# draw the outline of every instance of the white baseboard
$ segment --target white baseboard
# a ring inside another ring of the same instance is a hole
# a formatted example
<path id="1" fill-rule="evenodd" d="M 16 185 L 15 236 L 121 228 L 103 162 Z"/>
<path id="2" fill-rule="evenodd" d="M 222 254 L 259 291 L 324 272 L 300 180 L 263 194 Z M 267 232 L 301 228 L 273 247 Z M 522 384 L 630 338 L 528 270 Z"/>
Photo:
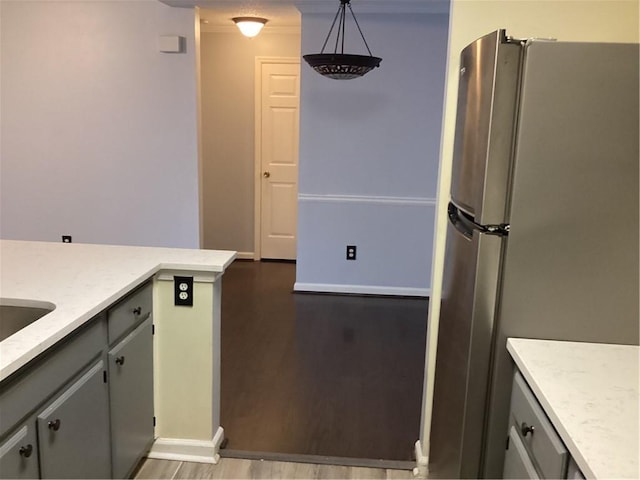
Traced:
<path id="1" fill-rule="evenodd" d="M 313 292 L 328 293 L 351 294 L 385 295 L 400 296 L 429 297 L 431 293 L 431 289 L 425 288 L 393 287 L 358 285 L 330 284 L 307 283 L 296 282 L 294 285 L 294 291 L 299 292 Z"/>
<path id="2" fill-rule="evenodd" d="M 157 438 L 147 456 L 149 458 L 156 459 L 182 461 L 202 463 L 217 464 L 220 458 L 219 453 L 219 449 L 224 437 L 224 431 L 222 427 L 219 427 L 211 441 L 201 440 L 180 439 L 168 438 Z"/>
<path id="3" fill-rule="evenodd" d="M 415 448 L 416 466 L 413 470 L 414 477 L 421 479 L 426 479 L 428 475 L 428 457 L 423 454 L 422 447 L 419 439 L 415 444 Z"/>
<path id="4" fill-rule="evenodd" d="M 254 252 L 237 252 L 236 259 L 247 260 L 253 260 L 255 259 L 254 254 L 255 256 Z"/>

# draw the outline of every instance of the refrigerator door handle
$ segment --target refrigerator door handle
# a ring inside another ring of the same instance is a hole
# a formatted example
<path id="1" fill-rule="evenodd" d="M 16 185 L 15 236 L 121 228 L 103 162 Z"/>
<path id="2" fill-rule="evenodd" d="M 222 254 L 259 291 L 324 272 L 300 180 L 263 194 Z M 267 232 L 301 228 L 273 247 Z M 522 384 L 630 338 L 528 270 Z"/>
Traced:
<path id="1" fill-rule="evenodd" d="M 483 232 L 489 235 L 508 236 L 510 229 L 510 224 L 500 224 L 498 225 L 488 225 L 483 227 Z"/>
<path id="2" fill-rule="evenodd" d="M 463 216 L 462 216 L 460 211 L 451 201 L 448 205 L 448 216 L 449 220 L 455 229 L 465 237 L 471 239 L 473 235 L 474 226 L 473 222 L 471 222 Z"/>
<path id="3" fill-rule="evenodd" d="M 448 214 L 449 220 L 456 229 L 459 232 L 467 238 L 472 238 L 473 230 L 489 235 L 502 236 L 508 236 L 510 225 L 505 223 L 493 225 L 481 225 L 476 223 L 473 218 L 450 202 L 448 206 Z"/>

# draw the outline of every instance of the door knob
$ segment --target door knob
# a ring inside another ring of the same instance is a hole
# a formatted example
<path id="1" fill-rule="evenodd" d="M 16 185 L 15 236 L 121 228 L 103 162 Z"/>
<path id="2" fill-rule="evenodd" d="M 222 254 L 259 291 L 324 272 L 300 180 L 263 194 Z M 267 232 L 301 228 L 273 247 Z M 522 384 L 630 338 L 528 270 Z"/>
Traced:
<path id="1" fill-rule="evenodd" d="M 264 179 L 265 178 L 269 178 L 271 174 L 270 173 L 269 171 L 265 171 L 263 174 Z"/>
<path id="2" fill-rule="evenodd" d="M 115 362 L 116 364 L 121 366 L 124 365 L 125 361 L 125 357 L 124 356 L 120 356 L 115 359 Z"/>

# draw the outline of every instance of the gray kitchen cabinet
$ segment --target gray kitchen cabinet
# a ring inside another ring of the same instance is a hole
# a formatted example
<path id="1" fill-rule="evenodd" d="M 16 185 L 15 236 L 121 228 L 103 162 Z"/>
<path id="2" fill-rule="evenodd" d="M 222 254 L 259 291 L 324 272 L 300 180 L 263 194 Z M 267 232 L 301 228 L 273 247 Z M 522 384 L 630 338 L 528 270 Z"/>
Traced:
<path id="1" fill-rule="evenodd" d="M 513 382 L 509 419 L 509 428 L 503 473 L 503 478 L 568 478 L 567 475 L 576 475 L 571 467 L 576 465 L 566 447 L 520 372 L 516 371 Z"/>
<path id="2" fill-rule="evenodd" d="M 41 472 L 43 478 L 111 478 L 109 420 L 108 387 L 104 379 L 104 362 L 101 359 L 68 388 L 38 415 L 37 419 Z"/>
<path id="3" fill-rule="evenodd" d="M 0 472 L 3 478 L 13 478 L 18 479 L 39 478 L 38 457 L 37 442 L 35 426 L 35 421 L 32 419 L 23 425 L 14 433 L 0 445 Z"/>
<path id="4" fill-rule="evenodd" d="M 127 478 L 154 440 L 153 399 L 152 283 L 148 282 L 81 327 L 0 383 L 0 478 Z"/>
<path id="5" fill-rule="evenodd" d="M 107 310 L 108 323 L 108 339 L 110 346 L 123 335 L 151 316 L 152 312 L 152 283 L 149 282 L 123 298 Z"/>
<path id="6" fill-rule="evenodd" d="M 153 365 L 152 319 L 148 318 L 107 353 L 109 370 L 112 443 L 113 478 L 126 478 L 133 470 L 142 456 L 147 451 L 154 439 L 153 380 L 152 375 Z"/>
<path id="7" fill-rule="evenodd" d="M 503 478 L 512 479 L 539 479 L 537 472 L 519 436 L 515 427 L 511 426 L 509 433 L 507 450 L 505 456 Z"/>

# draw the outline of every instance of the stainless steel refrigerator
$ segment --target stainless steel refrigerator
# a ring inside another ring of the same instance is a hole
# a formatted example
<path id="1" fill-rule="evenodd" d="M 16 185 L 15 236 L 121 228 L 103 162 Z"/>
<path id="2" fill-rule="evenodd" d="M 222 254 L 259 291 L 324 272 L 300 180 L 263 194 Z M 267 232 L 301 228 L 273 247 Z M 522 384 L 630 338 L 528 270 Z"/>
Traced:
<path id="1" fill-rule="evenodd" d="M 639 328 L 639 195 L 639 46 L 635 44 L 605 44 L 511 39 L 501 30 L 481 38 L 462 50 L 444 279 L 435 372 L 435 384 L 429 458 L 430 478 L 500 478 L 506 445 L 510 393 L 514 366 L 506 350 L 507 337 L 519 337 L 627 344 L 638 344 Z"/>

